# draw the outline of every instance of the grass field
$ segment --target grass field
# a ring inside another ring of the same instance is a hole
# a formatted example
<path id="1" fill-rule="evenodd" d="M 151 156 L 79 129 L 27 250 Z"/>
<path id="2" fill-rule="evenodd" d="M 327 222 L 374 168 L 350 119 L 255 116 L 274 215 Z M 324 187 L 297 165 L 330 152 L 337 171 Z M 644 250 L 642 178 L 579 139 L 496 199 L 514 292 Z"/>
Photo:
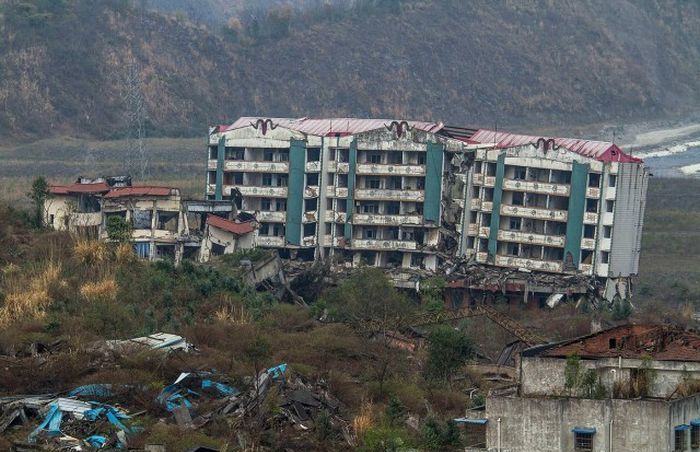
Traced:
<path id="1" fill-rule="evenodd" d="M 667 304 L 678 306 L 700 303 L 700 179 L 668 179 L 652 177 L 649 187 L 640 266 L 640 273 L 635 296 L 638 303 Z M 16 205 L 27 204 L 26 194 L 33 178 L 42 175 L 52 182 L 70 182 L 79 175 L 125 174 L 136 165 L 129 163 L 126 141 L 91 141 L 71 139 L 41 141 L 23 145 L 0 147 L 0 197 Z M 201 197 L 205 168 L 204 138 L 185 139 L 159 138 L 146 140 L 148 179 L 143 181 L 135 177 L 136 182 L 162 183 L 180 187 L 184 195 L 190 197 Z"/>

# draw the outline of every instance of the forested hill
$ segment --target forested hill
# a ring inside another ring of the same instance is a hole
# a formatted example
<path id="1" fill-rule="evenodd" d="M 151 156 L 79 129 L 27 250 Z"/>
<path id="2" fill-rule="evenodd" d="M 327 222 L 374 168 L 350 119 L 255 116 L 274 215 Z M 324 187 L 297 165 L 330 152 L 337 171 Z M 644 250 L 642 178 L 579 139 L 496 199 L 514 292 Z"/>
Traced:
<path id="1" fill-rule="evenodd" d="M 289 8 L 284 1 L 269 1 L 270 9 L 252 18 L 233 14 L 220 23 L 191 21 L 186 14 L 153 10 L 142 2 L 123 0 L 0 0 L 0 140 L 13 141 L 63 135 L 104 138 L 124 136 L 127 125 L 143 119 L 147 135 L 202 135 L 209 124 L 231 121 L 240 115 L 299 116 L 336 115 L 402 117 L 475 125 L 596 122 L 603 120 L 621 121 L 680 114 L 700 104 L 700 1 L 618 0 L 495 1 L 465 0 L 357 0 L 349 7 L 308 5 L 310 9 Z M 220 1 L 178 0 L 183 4 L 205 8 Z"/>

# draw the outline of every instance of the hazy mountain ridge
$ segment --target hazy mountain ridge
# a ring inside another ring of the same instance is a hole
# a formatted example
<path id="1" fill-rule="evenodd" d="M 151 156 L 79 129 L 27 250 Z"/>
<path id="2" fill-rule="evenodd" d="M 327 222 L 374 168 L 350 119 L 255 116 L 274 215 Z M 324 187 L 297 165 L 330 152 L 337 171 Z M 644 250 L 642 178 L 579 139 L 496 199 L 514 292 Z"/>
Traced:
<path id="1" fill-rule="evenodd" d="M 680 113 L 700 104 L 700 5 L 696 2 L 650 0 L 646 2 L 589 0 L 470 2 L 454 0 L 400 2 L 402 6 L 392 11 L 334 21 L 293 22 L 275 38 L 232 42 L 218 27 L 201 25 L 128 5 L 124 0 L 5 0 L 0 39 L 0 106 L 0 136 L 12 140 L 61 135 L 91 136 L 99 138 L 123 136 L 128 123 L 128 94 L 138 93 L 144 102 L 147 135 L 202 135 L 209 124 L 231 121 L 240 115 L 340 115 L 404 117 L 483 125 L 618 121 Z M 135 71 L 141 84 L 129 83 L 129 75 Z"/>

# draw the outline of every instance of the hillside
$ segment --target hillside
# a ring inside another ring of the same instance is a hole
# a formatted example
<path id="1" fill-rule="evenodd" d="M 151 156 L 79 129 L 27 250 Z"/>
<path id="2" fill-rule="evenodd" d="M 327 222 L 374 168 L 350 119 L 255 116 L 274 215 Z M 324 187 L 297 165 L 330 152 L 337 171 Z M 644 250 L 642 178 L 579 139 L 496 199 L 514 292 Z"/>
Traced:
<path id="1" fill-rule="evenodd" d="M 260 22 L 263 30 L 253 37 L 132 6 L 126 0 L 4 0 L 0 38 L 0 138 L 10 142 L 65 135 L 103 139 L 125 136 L 129 123 L 132 131 L 137 115 L 147 136 L 200 136 L 208 125 L 232 120 L 241 114 L 390 116 L 435 119 L 465 124 L 532 125 L 631 120 L 681 114 L 700 105 L 700 5 L 696 2 L 651 0 L 646 2 L 587 0 L 488 2 L 448 0 L 426 1 L 395 1 L 397 8 L 367 8 L 339 16 L 274 16 L 275 21 Z"/>

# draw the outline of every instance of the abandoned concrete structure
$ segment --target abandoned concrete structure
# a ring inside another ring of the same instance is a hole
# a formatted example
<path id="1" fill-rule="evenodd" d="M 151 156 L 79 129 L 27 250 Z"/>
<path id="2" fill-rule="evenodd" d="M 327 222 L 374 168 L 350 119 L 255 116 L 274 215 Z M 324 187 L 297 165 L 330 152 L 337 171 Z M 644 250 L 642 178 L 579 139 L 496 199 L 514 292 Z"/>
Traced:
<path id="1" fill-rule="evenodd" d="M 522 352 L 518 369 L 520 381 L 517 395 L 491 395 L 487 397 L 485 411 L 468 413 L 460 422 L 485 434 L 482 445 L 466 449 L 519 452 L 532 451 L 614 451 L 618 452 L 661 451 L 687 451 L 700 449 L 700 355 L 700 335 L 671 327 L 656 325 L 625 325 L 576 339 L 533 347 Z"/>
<path id="2" fill-rule="evenodd" d="M 182 211 L 179 189 L 166 187 L 132 185 L 129 177 L 92 179 L 80 178 L 74 183 L 66 185 L 49 185 L 49 195 L 45 202 L 44 221 L 46 225 L 57 230 L 67 230 L 77 235 L 93 239 L 108 240 L 107 225 L 111 217 L 116 216 L 123 218 L 131 227 L 131 236 L 135 251 L 140 257 L 149 259 L 168 258 L 179 260 L 183 253 L 184 239 L 188 234 L 187 220 Z"/>
<path id="3" fill-rule="evenodd" d="M 326 259 L 391 268 L 453 272 L 461 261 L 518 271 L 580 276 L 601 281 L 601 291 L 610 300 L 629 296 L 629 278 L 637 272 L 648 172 L 643 163 L 611 143 L 584 140 L 551 138 L 447 127 L 440 123 L 364 119 L 242 118 L 230 125 L 210 128 L 206 193 L 209 199 L 235 198 L 240 210 L 253 214 L 260 224 L 256 245 L 278 249 L 283 256 Z M 451 287 L 480 286 L 472 281 L 465 283 L 453 282 Z M 579 280 L 583 293 L 589 285 Z M 556 293 L 551 287 L 542 292 Z"/>

